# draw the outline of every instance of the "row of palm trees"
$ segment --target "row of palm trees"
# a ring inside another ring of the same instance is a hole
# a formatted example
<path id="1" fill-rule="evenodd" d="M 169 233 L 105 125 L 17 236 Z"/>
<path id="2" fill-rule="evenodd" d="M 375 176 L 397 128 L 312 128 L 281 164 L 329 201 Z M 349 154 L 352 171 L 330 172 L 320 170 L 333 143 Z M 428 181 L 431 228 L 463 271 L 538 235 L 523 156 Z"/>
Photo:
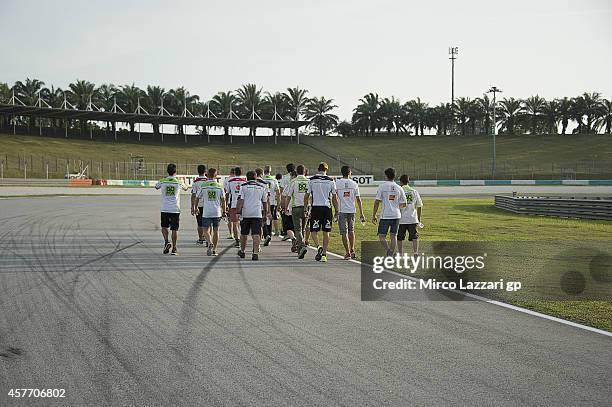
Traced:
<path id="1" fill-rule="evenodd" d="M 13 94 L 26 105 L 36 105 L 40 98 L 51 107 L 65 107 L 65 101 L 82 110 L 94 107 L 110 112 L 116 107 L 126 112 L 181 115 L 210 116 L 234 118 L 289 119 L 307 119 L 317 134 L 324 136 L 333 130 L 344 136 L 359 134 L 369 135 L 381 132 L 423 135 L 427 132 L 441 135 L 458 134 L 491 134 L 494 124 L 494 104 L 488 94 L 474 99 L 462 97 L 455 100 L 454 104 L 444 103 L 431 107 L 419 98 L 402 103 L 394 97 L 382 99 L 376 92 L 365 95 L 354 110 L 351 122 L 340 122 L 333 110 L 337 108 L 332 99 L 321 97 L 308 97 L 308 91 L 299 87 L 287 88 L 285 92 L 265 92 L 254 84 L 246 84 L 234 91 L 221 91 L 207 101 L 181 87 L 167 90 L 158 86 L 148 86 L 144 90 L 132 84 L 120 86 L 105 84 L 98 86 L 86 80 L 77 80 L 64 89 L 48 87 L 39 79 L 18 80 L 12 87 L 0 82 L 0 103 L 8 103 Z M 612 133 L 612 102 L 594 91 L 571 98 L 547 100 L 537 95 L 524 99 L 507 98 L 497 101 L 495 108 L 495 125 L 500 133 L 513 134 L 567 133 L 571 122 L 574 133 Z M 107 129 L 115 130 L 115 123 L 106 123 Z M 159 124 L 153 124 L 153 132 L 159 134 Z M 177 126 L 177 133 L 184 135 L 183 126 Z M 257 128 L 250 128 L 249 135 L 254 136 Z M 224 127 L 224 135 L 228 136 L 230 128 Z M 134 123 L 129 123 L 130 131 L 134 133 Z M 57 120 L 51 124 L 59 127 L 61 123 Z M 3 118 L 6 124 L 9 119 Z"/>
<path id="2" fill-rule="evenodd" d="M 66 107 L 65 101 L 80 110 L 95 109 L 106 111 L 120 110 L 131 113 L 168 114 L 180 116 L 186 115 L 231 118 L 245 118 L 291 120 L 305 119 L 311 121 L 311 126 L 318 134 L 323 136 L 336 127 L 339 119 L 332 111 L 337 108 L 332 99 L 321 97 L 308 97 L 308 91 L 299 87 L 287 88 L 285 92 L 265 92 L 254 84 L 246 84 L 234 91 L 221 91 L 207 101 L 183 87 L 167 90 L 159 86 L 148 86 L 143 90 L 134 84 L 119 86 L 104 84 L 97 86 L 93 83 L 85 80 L 78 80 L 69 84 L 66 89 L 45 86 L 44 81 L 28 78 L 24 81 L 17 81 L 11 88 L 5 83 L 0 83 L 0 103 L 8 103 L 14 95 L 24 104 L 34 106 L 42 99 L 43 103 L 55 108 Z M 115 123 L 106 123 L 107 130 L 115 130 Z M 159 134 L 159 124 L 153 124 L 153 132 Z M 184 135 L 183 126 L 177 126 L 177 133 Z M 254 136 L 257 128 L 250 128 L 249 135 Z M 224 135 L 228 136 L 230 128 L 224 127 Z M 134 123 L 129 123 L 131 133 L 134 133 Z M 53 127 L 61 124 L 53 122 Z M 199 131 L 207 132 L 205 128 Z"/>
<path id="3" fill-rule="evenodd" d="M 390 133 L 407 133 L 417 135 L 424 135 L 426 130 L 435 130 L 435 134 L 443 135 L 454 134 L 489 134 L 493 131 L 494 107 L 492 99 L 486 94 L 473 100 L 463 97 L 456 99 L 454 104 L 446 103 L 431 107 L 419 98 L 402 103 L 396 98 L 380 98 L 378 94 L 370 93 L 359 100 L 359 104 L 353 111 L 352 121 L 339 123 L 336 130 L 342 135 L 361 134 L 368 135 L 383 131 Z M 538 95 L 522 100 L 510 97 L 497 101 L 495 108 L 495 123 L 500 133 L 513 134 L 558 134 L 566 134 L 570 123 L 576 124 L 573 132 L 583 134 L 604 131 L 609 134 L 612 129 L 612 101 L 602 98 L 599 93 L 584 93 L 578 97 L 556 99 L 548 101 Z"/>

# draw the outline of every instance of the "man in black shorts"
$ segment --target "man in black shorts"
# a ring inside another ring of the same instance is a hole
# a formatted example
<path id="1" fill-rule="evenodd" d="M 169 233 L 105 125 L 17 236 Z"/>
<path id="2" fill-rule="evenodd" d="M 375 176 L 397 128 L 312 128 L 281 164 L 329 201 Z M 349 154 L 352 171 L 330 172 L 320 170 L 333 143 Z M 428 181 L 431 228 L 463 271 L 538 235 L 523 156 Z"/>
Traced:
<path id="1" fill-rule="evenodd" d="M 304 206 L 307 207 L 312 200 L 312 207 L 307 212 L 310 219 L 310 228 L 312 240 L 317 247 L 317 253 L 315 256 L 315 260 L 323 262 L 327 262 L 327 257 L 326 255 L 329 242 L 329 234 L 332 228 L 332 223 L 333 217 L 331 205 L 332 203 L 336 214 L 338 211 L 338 202 L 336 192 L 336 188 L 334 180 L 327 175 L 328 167 L 327 163 L 320 163 L 318 169 L 318 173 L 310 178 L 307 192 L 304 198 Z M 323 230 L 323 246 L 319 246 L 318 232 Z"/>
<path id="2" fill-rule="evenodd" d="M 287 173 L 283 176 L 279 182 L 280 191 L 281 195 L 281 208 L 285 207 L 283 203 L 285 199 L 284 191 L 288 186 L 294 176 L 291 174 L 295 172 L 295 166 L 292 162 L 286 165 Z M 292 218 L 290 213 L 288 214 L 281 210 L 282 232 L 283 237 L 284 235 L 283 241 L 291 239 L 293 240 L 293 225 Z M 291 235 L 288 234 L 289 229 L 291 231 Z"/>
<path id="3" fill-rule="evenodd" d="M 262 227 L 263 231 L 263 237 L 264 239 L 263 246 L 268 246 L 271 240 L 273 231 L 272 230 L 273 222 L 278 219 L 277 212 L 277 206 L 280 196 L 280 190 L 276 178 L 271 175 L 271 165 L 264 165 L 263 172 L 261 179 L 268 190 L 270 210 L 268 219 L 264 219 L 264 223 Z M 259 173 L 257 173 L 257 174 L 259 178 Z"/>
<path id="4" fill-rule="evenodd" d="M 196 243 L 201 245 L 209 243 L 204 239 L 205 233 L 204 227 L 202 225 L 202 208 L 201 204 L 199 207 L 194 204 L 199 193 L 201 187 L 204 182 L 208 181 L 206 174 L 206 166 L 202 164 L 197 166 L 198 177 L 195 178 L 192 183 L 191 204 L 191 212 L 196 218 L 197 227 L 198 233 L 198 239 Z M 200 200 L 200 204 L 203 202 Z"/>
<path id="5" fill-rule="evenodd" d="M 240 227 L 241 231 L 240 242 L 240 249 L 237 256 L 244 259 L 247 240 L 248 235 L 251 235 L 253 242 L 253 247 L 252 260 L 259 260 L 258 256 L 262 226 L 262 219 L 266 219 L 269 209 L 267 188 L 256 181 L 256 173 L 253 171 L 247 171 L 247 182 L 243 183 L 240 187 L 236 209 L 237 213 L 241 214 Z"/>
<path id="6" fill-rule="evenodd" d="M 156 184 L 155 188 L 161 191 L 161 229 L 164 240 L 164 248 L 163 253 L 168 254 L 172 248 L 171 255 L 177 255 L 177 244 L 180 214 L 180 190 L 188 190 L 188 186 L 181 182 L 176 177 L 176 165 L 171 163 L 167 166 L 168 177 L 164 177 Z M 168 241 L 169 233 L 168 229 L 170 229 L 172 237 L 172 244 Z"/>

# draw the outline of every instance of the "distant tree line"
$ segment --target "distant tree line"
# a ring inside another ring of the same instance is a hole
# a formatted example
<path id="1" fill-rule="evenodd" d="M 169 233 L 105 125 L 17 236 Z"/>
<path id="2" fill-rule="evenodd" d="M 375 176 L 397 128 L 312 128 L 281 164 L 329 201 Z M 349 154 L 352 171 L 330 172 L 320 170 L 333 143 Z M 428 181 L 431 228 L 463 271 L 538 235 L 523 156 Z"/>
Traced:
<path id="1" fill-rule="evenodd" d="M 163 108 L 165 114 L 181 116 L 188 112 L 195 116 L 213 115 L 225 118 L 250 118 L 294 120 L 310 120 L 312 129 L 323 137 L 335 128 L 340 119 L 331 111 L 337 107 L 332 100 L 321 97 L 308 97 L 308 91 L 299 87 L 287 88 L 285 92 L 265 92 L 254 84 L 246 84 L 236 90 L 223 91 L 206 100 L 182 87 L 167 89 L 157 86 L 148 86 L 144 89 L 128 84 L 120 86 L 105 84 L 98 86 L 86 80 L 77 80 L 64 89 L 53 87 L 46 87 L 44 81 L 28 78 L 24 81 L 17 81 L 12 87 L 5 83 L 0 82 L 0 103 L 8 103 L 14 94 L 23 104 L 34 106 L 41 99 L 50 106 L 56 108 L 63 108 L 65 100 L 77 109 L 86 110 L 91 104 L 104 111 L 112 111 L 115 106 L 125 112 L 134 113 L 140 108 L 150 114 L 160 114 Z M 61 119 L 52 121 L 51 126 L 62 127 Z M 115 123 L 106 123 L 107 130 L 115 130 Z M 176 130 L 180 135 L 184 134 L 183 126 L 178 125 Z M 153 124 L 153 132 L 159 134 L 159 124 Z M 35 119 L 31 116 L 26 124 L 33 126 Z M 129 123 L 131 133 L 134 133 L 134 123 Z M 227 126 L 224 130 L 225 137 L 230 133 Z M 3 117 L 4 126 L 11 118 Z M 249 135 L 257 130 L 251 127 Z"/>
<path id="2" fill-rule="evenodd" d="M 446 102 L 432 108 L 419 98 L 402 103 L 396 98 L 380 98 L 378 94 L 370 93 L 359 100 L 359 105 L 354 109 L 351 123 L 344 121 L 338 124 L 337 131 L 344 135 L 371 135 L 379 132 L 412 134 L 417 136 L 424 135 L 426 131 L 441 135 L 491 134 L 493 130 L 494 110 L 493 100 L 487 94 L 475 99 L 461 97 L 456 99 L 454 105 Z M 603 132 L 610 134 L 612 127 L 612 102 L 601 97 L 599 93 L 593 92 L 570 98 L 566 97 L 548 101 L 537 95 L 525 99 L 505 98 L 497 101 L 495 120 L 499 134 L 567 134 L 569 123 L 576 124 L 572 132 L 582 134 Z"/>
<path id="3" fill-rule="evenodd" d="M 382 132 L 420 136 L 427 134 L 448 135 L 490 134 L 493 130 L 493 100 L 486 94 L 474 99 L 459 96 L 454 104 L 444 103 L 432 107 L 418 98 L 403 103 L 394 97 L 381 99 L 377 93 L 369 93 L 359 100 L 350 122 L 342 121 L 333 112 L 337 107 L 332 99 L 321 97 L 308 97 L 308 91 L 298 87 L 288 88 L 283 92 L 265 92 L 255 84 L 246 84 L 235 90 L 221 91 L 208 100 L 192 93 L 185 88 L 165 89 L 158 86 L 147 86 L 145 90 L 130 84 L 119 86 L 104 84 L 98 86 L 86 80 L 77 80 L 64 89 L 46 86 L 41 80 L 28 78 L 24 81 L 17 81 L 13 86 L 0 82 L 0 103 L 8 103 L 13 94 L 24 104 L 33 106 L 41 99 L 51 107 L 62 108 L 65 100 L 76 108 L 84 110 L 91 104 L 104 111 L 111 111 L 115 105 L 125 112 L 134 113 L 140 108 L 151 114 L 159 114 L 163 109 L 170 114 L 180 116 L 188 113 L 205 116 L 274 119 L 305 119 L 311 121 L 311 127 L 319 136 L 325 136 L 334 131 L 344 136 L 371 135 Z M 612 130 L 612 102 L 594 91 L 576 97 L 547 100 L 537 95 L 524 99 L 504 98 L 496 102 L 496 125 L 500 134 L 567 134 L 571 123 L 574 133 L 583 134 L 604 132 L 610 134 Z M 61 119 L 53 119 L 50 126 L 62 126 Z M 107 130 L 115 130 L 115 122 L 106 124 Z M 2 116 L 2 125 L 6 125 L 11 118 Z M 33 126 L 35 118 L 30 117 L 25 124 Z M 153 124 L 154 133 L 159 134 L 159 124 Z M 183 126 L 177 126 L 177 134 L 184 134 Z M 134 123 L 129 123 L 130 133 L 134 133 Z M 230 128 L 224 127 L 224 135 L 228 136 Z M 248 135 L 253 135 L 256 129 L 251 127 Z M 81 121 L 80 125 L 83 129 L 87 125 Z"/>

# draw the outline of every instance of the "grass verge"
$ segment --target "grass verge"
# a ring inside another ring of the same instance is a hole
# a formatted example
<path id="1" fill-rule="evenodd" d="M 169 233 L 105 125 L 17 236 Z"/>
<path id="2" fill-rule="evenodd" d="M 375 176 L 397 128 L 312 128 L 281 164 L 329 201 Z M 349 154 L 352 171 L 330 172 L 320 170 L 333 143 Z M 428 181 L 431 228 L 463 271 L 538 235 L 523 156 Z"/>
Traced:
<path id="1" fill-rule="evenodd" d="M 437 198 L 426 201 L 423 210 L 423 222 L 426 226 L 420 233 L 422 241 L 554 241 L 590 241 L 605 242 L 612 241 L 612 222 L 518 215 L 494 208 L 492 198 Z M 515 305 L 598 328 L 612 331 L 612 301 L 541 301 L 531 300 L 529 301 L 510 301 Z M 357 241 L 377 241 L 376 226 L 369 222 L 372 211 L 373 199 L 364 199 L 364 209 L 368 222 L 364 225 L 356 224 Z M 330 251 L 344 255 L 344 249 L 336 226 L 330 238 Z M 355 249 L 359 256 L 360 250 L 359 243 Z"/>

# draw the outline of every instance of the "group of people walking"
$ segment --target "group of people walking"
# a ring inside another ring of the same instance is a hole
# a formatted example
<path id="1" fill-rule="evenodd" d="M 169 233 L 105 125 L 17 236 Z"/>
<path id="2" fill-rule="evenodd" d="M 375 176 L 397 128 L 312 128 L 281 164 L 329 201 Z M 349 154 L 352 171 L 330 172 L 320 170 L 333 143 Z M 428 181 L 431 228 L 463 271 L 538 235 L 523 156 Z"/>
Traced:
<path id="1" fill-rule="evenodd" d="M 315 261 L 326 262 L 332 225 L 337 222 L 345 252 L 344 259 L 355 259 L 355 226 L 357 211 L 362 225 L 366 220 L 358 184 L 352 178 L 351 168 L 345 165 L 341 169 L 341 177 L 335 179 L 328 175 L 329 166 L 322 161 L 314 175 L 309 176 L 307 168 L 303 165 L 286 164 L 286 175 L 272 174 L 270 165 L 247 171 L 245 176 L 241 167 L 232 168 L 228 177 L 221 183 L 216 169 L 197 166 L 198 176 L 193 181 L 191 189 L 191 213 L 196 219 L 198 231 L 198 244 L 207 245 L 207 256 L 218 256 L 221 220 L 226 217 L 229 239 L 233 239 L 240 258 L 245 258 L 248 236 L 252 241 L 251 260 L 259 260 L 261 246 L 268 246 L 275 235 L 286 241 L 291 240 L 291 251 L 297 254 L 297 259 L 304 259 L 311 241 L 316 248 Z M 380 184 L 376 194 L 371 222 L 378 225 L 378 237 L 389 256 L 404 249 L 402 244 L 408 234 L 408 240 L 412 241 L 414 254 L 418 252 L 418 227 L 420 223 L 423 204 L 419 193 L 408 185 L 408 175 L 402 175 L 397 185 L 395 170 L 390 168 L 385 170 L 386 181 Z M 190 189 L 176 177 L 176 165 L 170 163 L 167 169 L 168 175 L 157 183 L 156 188 L 161 190 L 162 199 L 161 212 L 161 225 L 164 242 L 163 254 L 177 255 L 177 237 L 180 215 L 180 191 Z"/>

